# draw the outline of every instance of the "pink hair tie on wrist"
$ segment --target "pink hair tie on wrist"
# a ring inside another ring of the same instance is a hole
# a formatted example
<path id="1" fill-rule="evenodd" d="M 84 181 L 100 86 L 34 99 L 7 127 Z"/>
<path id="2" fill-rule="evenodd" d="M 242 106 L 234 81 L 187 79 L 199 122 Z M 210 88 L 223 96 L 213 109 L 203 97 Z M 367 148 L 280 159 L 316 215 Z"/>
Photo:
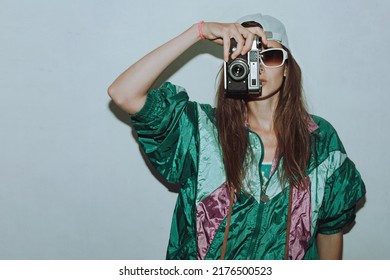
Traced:
<path id="1" fill-rule="evenodd" d="M 199 36 L 201 39 L 202 40 L 206 40 L 206 38 L 203 33 L 202 29 L 204 22 L 203 20 L 199 22 L 197 26 L 198 26 L 198 30 Z"/>

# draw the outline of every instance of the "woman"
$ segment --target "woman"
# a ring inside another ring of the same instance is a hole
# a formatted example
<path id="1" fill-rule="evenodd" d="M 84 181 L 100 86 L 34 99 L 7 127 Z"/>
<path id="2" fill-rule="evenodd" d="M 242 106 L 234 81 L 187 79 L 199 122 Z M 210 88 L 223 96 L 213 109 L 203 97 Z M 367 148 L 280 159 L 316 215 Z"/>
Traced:
<path id="1" fill-rule="evenodd" d="M 330 124 L 323 119 L 308 114 L 304 105 L 301 86 L 301 72 L 289 49 L 287 36 L 283 24 L 273 17 L 254 14 L 240 19 L 238 23 L 197 23 L 183 33 L 145 56 L 120 75 L 109 88 L 109 94 L 116 104 L 131 115 L 133 127 L 137 131 L 139 143 L 157 170 L 170 182 L 180 183 L 181 187 L 173 217 L 167 259 L 341 259 L 343 234 L 342 229 L 354 220 L 356 202 L 365 194 L 365 187 L 355 166 L 347 156 L 337 134 Z M 168 83 L 163 84 L 159 89 L 151 89 L 152 85 L 161 73 L 180 55 L 199 40 L 209 40 L 223 45 L 225 62 L 247 53 L 256 37 L 261 38 L 262 46 L 260 58 L 260 81 L 262 85 L 261 95 L 252 97 L 232 98 L 225 94 L 223 76 L 217 96 L 217 108 L 188 101 L 188 96 L 184 88 Z M 230 52 L 231 37 L 238 43 L 236 49 Z"/>

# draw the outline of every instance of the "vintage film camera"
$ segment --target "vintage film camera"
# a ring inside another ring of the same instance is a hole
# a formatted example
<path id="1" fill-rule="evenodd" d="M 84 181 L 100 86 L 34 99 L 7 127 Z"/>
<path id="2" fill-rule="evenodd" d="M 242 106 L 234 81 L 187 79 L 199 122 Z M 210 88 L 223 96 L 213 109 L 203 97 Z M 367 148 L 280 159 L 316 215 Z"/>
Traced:
<path id="1" fill-rule="evenodd" d="M 261 49 L 261 39 L 257 36 L 253 42 L 251 50 L 246 55 L 240 55 L 234 59 L 229 58 L 229 62 L 224 62 L 224 82 L 225 94 L 229 97 L 244 98 L 252 96 L 261 96 L 261 83 L 259 79 L 260 71 L 259 53 Z M 232 37 L 230 47 L 230 53 L 234 52 L 238 43 Z"/>

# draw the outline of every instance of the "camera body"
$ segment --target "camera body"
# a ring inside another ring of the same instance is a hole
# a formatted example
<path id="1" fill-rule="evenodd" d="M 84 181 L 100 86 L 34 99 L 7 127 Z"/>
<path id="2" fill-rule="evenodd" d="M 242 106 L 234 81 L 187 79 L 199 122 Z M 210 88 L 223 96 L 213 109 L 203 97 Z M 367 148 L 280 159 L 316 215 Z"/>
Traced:
<path id="1" fill-rule="evenodd" d="M 224 62 L 224 84 L 225 94 L 230 97 L 244 98 L 250 96 L 261 96 L 261 83 L 259 78 L 260 72 L 260 66 L 259 53 L 261 49 L 261 41 L 259 37 L 255 37 L 250 51 L 244 55 L 239 55 L 236 59 L 231 59 L 230 55 L 228 62 Z M 234 52 L 237 45 L 236 41 L 232 38 L 230 45 L 230 54 Z"/>

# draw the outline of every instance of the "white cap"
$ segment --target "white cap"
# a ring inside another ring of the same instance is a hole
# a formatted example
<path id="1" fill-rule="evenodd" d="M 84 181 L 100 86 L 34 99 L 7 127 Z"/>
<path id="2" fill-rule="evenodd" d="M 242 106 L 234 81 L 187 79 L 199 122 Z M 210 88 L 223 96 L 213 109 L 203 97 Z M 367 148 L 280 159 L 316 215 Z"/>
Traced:
<path id="1" fill-rule="evenodd" d="M 258 14 L 253 14 L 242 17 L 236 21 L 239 23 L 241 23 L 249 21 L 254 21 L 260 24 L 261 24 L 262 27 L 266 35 L 268 41 L 269 40 L 273 40 L 278 42 L 284 46 L 289 49 L 288 40 L 288 39 L 285 27 L 282 22 L 281 22 L 277 19 L 271 16 L 267 15 L 263 15 L 260 13 L 256 13 Z"/>

